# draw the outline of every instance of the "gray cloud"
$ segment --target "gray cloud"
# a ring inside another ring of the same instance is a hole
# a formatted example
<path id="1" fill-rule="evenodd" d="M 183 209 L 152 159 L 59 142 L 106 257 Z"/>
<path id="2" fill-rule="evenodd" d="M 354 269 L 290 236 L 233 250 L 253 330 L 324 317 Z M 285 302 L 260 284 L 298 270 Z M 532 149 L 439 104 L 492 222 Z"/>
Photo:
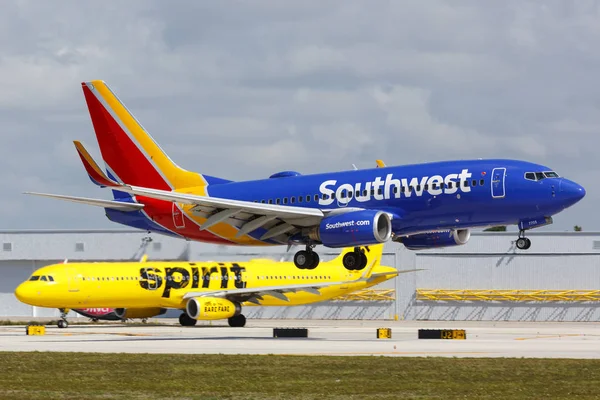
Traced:
<path id="1" fill-rule="evenodd" d="M 174 160 L 186 168 L 231 179 L 255 179 L 287 168 L 306 173 L 373 166 L 376 158 L 395 164 L 456 158 L 501 157 L 525 159 L 545 164 L 585 185 L 589 194 L 581 204 L 557 217 L 553 229 L 569 229 L 576 223 L 588 230 L 600 228 L 600 218 L 592 207 L 600 200 L 600 193 L 595 187 L 599 170 L 595 157 L 600 120 L 600 10 L 596 2 L 532 1 L 481 2 L 477 1 L 397 1 L 393 2 L 325 1 L 286 2 L 270 1 L 189 2 L 131 1 L 124 3 L 94 1 L 83 3 L 72 0 L 48 3 L 23 1 L 6 3 L 0 16 L 0 160 L 4 181 L 0 215 L 4 228 L 113 227 L 101 210 L 20 195 L 25 189 L 110 198 L 108 193 L 90 185 L 70 141 L 81 138 L 97 155 L 96 144 L 79 83 L 89 79 L 105 79 Z"/>

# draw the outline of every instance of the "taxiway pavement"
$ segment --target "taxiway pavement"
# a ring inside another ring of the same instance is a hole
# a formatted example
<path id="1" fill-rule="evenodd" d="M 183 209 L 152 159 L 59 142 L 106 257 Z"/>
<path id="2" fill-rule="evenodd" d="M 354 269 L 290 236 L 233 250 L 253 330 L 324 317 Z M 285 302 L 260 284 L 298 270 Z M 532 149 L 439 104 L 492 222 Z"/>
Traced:
<path id="1" fill-rule="evenodd" d="M 143 326 L 121 323 L 113 324 L 79 325 L 71 324 L 66 330 L 47 325 L 45 336 L 27 336 L 25 326 L 0 326 L 0 351 L 41 351 L 200 354 L 266 354 L 351 356 L 356 355 L 438 357 L 517 357 L 540 358 L 600 358 L 600 323 L 532 323 L 478 322 L 352 321 L 306 321 L 250 320 L 245 328 L 230 328 L 222 323 L 204 324 L 193 327 L 181 327 L 171 320 L 156 319 Z M 452 329 L 466 329 L 467 340 L 418 339 L 417 329 Z M 272 338 L 275 327 L 301 327 L 309 329 L 309 338 Z M 392 339 L 376 339 L 376 330 L 380 327 L 392 328 Z M 154 321 L 162 323 L 153 326 Z"/>

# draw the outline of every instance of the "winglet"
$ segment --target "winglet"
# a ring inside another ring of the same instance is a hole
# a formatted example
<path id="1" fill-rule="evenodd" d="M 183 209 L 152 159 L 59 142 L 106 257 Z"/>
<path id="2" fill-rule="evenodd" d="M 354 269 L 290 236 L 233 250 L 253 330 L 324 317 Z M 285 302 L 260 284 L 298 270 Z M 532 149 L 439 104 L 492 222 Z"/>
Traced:
<path id="1" fill-rule="evenodd" d="M 107 177 L 82 144 L 78 141 L 74 141 L 74 144 L 88 175 L 92 182 L 99 186 L 104 187 L 117 187 L 121 186 L 120 184 L 111 179 Z"/>
<path id="2" fill-rule="evenodd" d="M 386 165 L 381 159 L 377 159 L 376 162 L 378 168 L 382 168 L 386 167 Z"/>

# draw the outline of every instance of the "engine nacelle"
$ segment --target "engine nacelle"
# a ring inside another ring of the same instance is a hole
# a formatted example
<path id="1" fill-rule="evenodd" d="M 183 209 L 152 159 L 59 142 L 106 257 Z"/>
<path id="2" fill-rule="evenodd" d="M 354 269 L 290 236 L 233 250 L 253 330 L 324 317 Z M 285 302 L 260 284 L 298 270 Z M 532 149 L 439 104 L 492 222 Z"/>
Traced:
<path id="1" fill-rule="evenodd" d="M 391 238 L 392 228 L 391 219 L 389 215 L 383 211 L 369 210 L 363 210 L 344 213 L 330 216 L 323 219 L 318 227 L 312 229 L 309 233 L 309 237 L 314 240 L 319 241 L 324 245 L 332 248 L 358 246 L 382 243 L 387 241 Z"/>
<path id="2" fill-rule="evenodd" d="M 443 231 L 417 234 L 399 240 L 405 245 L 405 247 L 411 250 L 417 250 L 446 247 L 462 245 L 466 244 L 470 238 L 470 230 L 466 229 L 461 229 L 457 230 Z"/>
<path id="3" fill-rule="evenodd" d="M 121 319 L 130 319 L 147 318 L 151 318 L 160 315 L 165 314 L 167 310 L 163 308 L 118 308 L 113 310 L 117 317 Z"/>
<path id="4" fill-rule="evenodd" d="M 189 299 L 186 305 L 186 312 L 189 317 L 198 320 L 218 320 L 225 319 L 241 314 L 241 308 L 240 304 L 222 298 L 210 297 L 197 297 Z"/>

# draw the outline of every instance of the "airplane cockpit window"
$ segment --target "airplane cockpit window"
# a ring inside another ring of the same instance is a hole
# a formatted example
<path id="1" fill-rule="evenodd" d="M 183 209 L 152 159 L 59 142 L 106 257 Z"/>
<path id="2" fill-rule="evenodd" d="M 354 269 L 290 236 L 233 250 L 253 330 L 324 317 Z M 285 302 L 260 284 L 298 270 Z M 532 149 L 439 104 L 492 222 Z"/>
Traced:
<path id="1" fill-rule="evenodd" d="M 53 282 L 54 282 L 54 280 L 53 276 L 48 276 L 48 281 Z"/>
<path id="2" fill-rule="evenodd" d="M 46 276 L 41 276 L 40 280 L 43 281 L 47 281 L 47 280 Z"/>
<path id="3" fill-rule="evenodd" d="M 525 173 L 525 179 L 529 180 L 538 181 L 548 178 L 559 178 L 559 176 L 556 172 L 552 171 L 547 171 L 545 172 L 529 172 Z"/>
<path id="4" fill-rule="evenodd" d="M 34 275 L 35 276 L 31 276 L 30 281 L 38 281 L 40 278 L 40 276 Z"/>

